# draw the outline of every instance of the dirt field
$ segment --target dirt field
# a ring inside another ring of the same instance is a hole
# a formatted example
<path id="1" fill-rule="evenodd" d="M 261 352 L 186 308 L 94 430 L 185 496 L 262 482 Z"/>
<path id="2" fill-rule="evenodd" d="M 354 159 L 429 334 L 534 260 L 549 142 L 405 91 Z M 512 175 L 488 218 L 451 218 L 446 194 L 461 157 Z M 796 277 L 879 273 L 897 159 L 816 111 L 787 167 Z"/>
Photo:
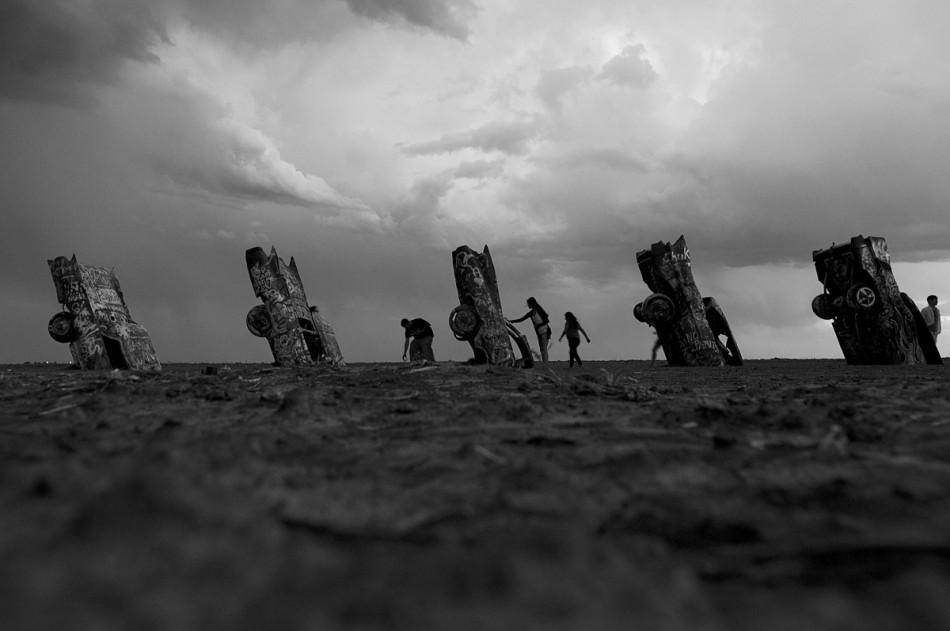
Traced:
<path id="1" fill-rule="evenodd" d="M 0 373 L 0 629 L 480 629 L 817 630 L 950 629 L 950 366 L 848 367 L 841 361 L 772 361 L 725 369 L 679 369 L 639 362 L 588 362 L 580 372 L 559 361 L 534 371 L 460 365 L 363 364 L 339 369 L 276 369 L 263 365 L 167 365 L 161 374 L 82 373 L 59 366 L 2 366 Z"/>

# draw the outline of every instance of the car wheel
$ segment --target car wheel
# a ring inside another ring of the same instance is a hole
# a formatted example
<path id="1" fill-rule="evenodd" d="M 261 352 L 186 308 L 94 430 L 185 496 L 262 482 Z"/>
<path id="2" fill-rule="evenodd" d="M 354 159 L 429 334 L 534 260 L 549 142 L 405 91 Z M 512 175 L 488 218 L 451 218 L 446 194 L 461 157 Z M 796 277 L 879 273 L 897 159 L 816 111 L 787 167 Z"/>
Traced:
<path id="1" fill-rule="evenodd" d="M 50 320 L 48 324 L 48 330 L 51 337 L 56 341 L 62 343 L 69 343 L 78 338 L 79 331 L 75 326 L 74 320 L 71 314 L 65 312 L 61 312 L 54 315 Z"/>
<path id="2" fill-rule="evenodd" d="M 273 328 L 270 316 L 265 305 L 261 304 L 254 307 L 248 312 L 246 319 L 246 325 L 249 331 L 254 335 L 258 337 L 268 337 L 272 331 Z"/>
<path id="3" fill-rule="evenodd" d="M 449 319 L 449 326 L 456 338 L 461 341 L 468 341 L 474 339 L 480 327 L 480 319 L 475 308 L 470 305 L 460 305 L 451 312 Z"/>
<path id="4" fill-rule="evenodd" d="M 817 317 L 826 320 L 833 320 L 836 314 L 836 310 L 830 295 L 826 294 L 820 294 L 813 299 L 811 304 L 813 312 Z"/>
<path id="5" fill-rule="evenodd" d="M 872 285 L 868 283 L 857 283 L 849 288 L 846 297 L 847 304 L 855 310 L 868 311 L 874 308 L 878 301 L 877 295 Z"/>
<path id="6" fill-rule="evenodd" d="M 643 311 L 643 307 L 642 303 L 638 303 L 633 309 L 633 314 L 636 319 L 641 322 L 645 322 Z"/>
<path id="7" fill-rule="evenodd" d="M 641 313 L 646 322 L 655 326 L 667 324 L 673 321 L 675 317 L 676 311 L 674 303 L 667 295 L 656 293 L 650 296 L 641 303 Z"/>

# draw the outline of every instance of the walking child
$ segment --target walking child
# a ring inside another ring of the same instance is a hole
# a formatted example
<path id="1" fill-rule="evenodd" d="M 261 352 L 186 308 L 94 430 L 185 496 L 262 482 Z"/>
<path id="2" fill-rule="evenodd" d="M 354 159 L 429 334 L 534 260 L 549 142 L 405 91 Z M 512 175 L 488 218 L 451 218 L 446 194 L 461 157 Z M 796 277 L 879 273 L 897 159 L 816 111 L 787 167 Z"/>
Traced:
<path id="1" fill-rule="evenodd" d="M 569 349 L 569 367 L 573 367 L 575 359 L 579 367 L 582 367 L 582 362 L 577 352 L 580 342 L 580 335 L 582 332 L 588 344 L 590 341 L 589 337 L 572 312 L 567 312 L 564 314 L 565 320 L 565 325 L 564 330 L 558 340 L 560 342 L 566 335 L 568 339 Z"/>

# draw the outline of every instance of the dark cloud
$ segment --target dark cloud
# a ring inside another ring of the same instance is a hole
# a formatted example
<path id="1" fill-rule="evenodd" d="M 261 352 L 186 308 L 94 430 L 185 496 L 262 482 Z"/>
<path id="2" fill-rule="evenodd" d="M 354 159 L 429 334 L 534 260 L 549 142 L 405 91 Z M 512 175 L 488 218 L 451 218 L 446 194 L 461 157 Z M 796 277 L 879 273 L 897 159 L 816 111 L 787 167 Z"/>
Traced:
<path id="1" fill-rule="evenodd" d="M 650 170 L 650 161 L 640 155 L 637 151 L 624 147 L 614 147 L 607 146 L 587 148 L 585 147 L 555 155 L 546 156 L 530 160 L 531 162 L 550 169 L 577 169 L 581 168 L 600 169 L 606 169 L 632 173 L 637 172 L 646 172 Z"/>
<path id="2" fill-rule="evenodd" d="M 812 251 L 860 234 L 886 237 L 895 256 L 903 260 L 946 257 L 950 250 L 950 225 L 946 222 L 950 183 L 943 175 L 950 135 L 946 122 L 950 93 L 946 85 L 932 81 L 948 48 L 943 38 L 918 44 L 918 34 L 928 27 L 910 22 L 896 26 L 871 12 L 855 16 L 839 7 L 816 19 L 804 12 L 790 12 L 781 23 L 783 31 L 770 38 L 755 65 L 735 70 L 720 78 L 702 115 L 677 144 L 683 150 L 666 167 L 685 176 L 678 189 L 653 200 L 653 214 L 674 214 L 685 227 L 691 216 L 708 227 L 703 231 L 715 240 L 716 260 L 733 266 L 810 260 Z M 856 21 L 909 46 L 926 46 L 929 54 L 913 61 L 892 54 L 892 49 L 860 29 L 842 28 Z M 894 76 L 901 77 L 902 90 L 894 93 Z"/>
<path id="3" fill-rule="evenodd" d="M 94 2 L 75 2 L 68 0 L 6 0 L 0 4 L 0 91 L 9 98 L 31 101 L 49 101 L 69 103 L 88 96 L 86 87 L 113 83 L 124 63 L 129 61 L 151 63 L 159 61 L 151 49 L 159 42 L 168 40 L 166 29 L 158 13 L 147 0 L 101 0 Z"/>
<path id="4" fill-rule="evenodd" d="M 458 178 L 483 179 L 499 177 L 502 173 L 506 162 L 502 159 L 489 161 L 482 160 L 460 163 L 456 169 L 454 175 Z"/>
<path id="5" fill-rule="evenodd" d="M 623 92 L 635 104 L 646 104 L 642 113 L 632 109 L 628 118 L 610 116 L 620 109 L 603 108 L 600 119 L 581 107 L 570 112 L 572 128 L 584 132 L 560 137 L 550 133 L 525 162 L 537 168 L 516 178 L 498 198 L 537 224 L 558 227 L 533 243 L 540 255 L 552 259 L 582 253 L 611 267 L 652 242 L 672 240 L 682 233 L 701 253 L 705 269 L 797 265 L 810 268 L 812 251 L 860 234 L 886 237 L 895 261 L 941 260 L 950 255 L 950 224 L 946 220 L 950 199 L 950 180 L 941 174 L 947 162 L 950 130 L 946 125 L 950 88 L 936 79 L 950 44 L 936 34 L 922 42 L 918 34 L 935 28 L 910 19 L 896 24 L 873 12 L 851 12 L 838 5 L 820 20 L 791 5 L 755 54 L 753 63 L 743 63 L 740 55 L 717 74 L 704 105 L 689 124 L 669 135 L 647 109 L 659 95 L 664 86 L 636 45 L 606 63 L 599 78 L 650 89 Z M 574 71 L 551 75 L 547 96 L 552 103 L 582 75 Z M 597 137 L 599 120 L 611 121 L 618 139 L 614 147 L 605 136 Z M 637 120 L 648 120 L 659 133 L 653 137 L 650 126 L 635 130 Z M 891 44 L 884 47 L 874 33 L 886 33 Z M 629 242 L 628 253 L 606 245 Z"/>
<path id="6" fill-rule="evenodd" d="M 657 75 L 651 64 L 646 58 L 646 50 L 642 44 L 626 46 L 622 52 L 611 59 L 604 66 L 599 77 L 619 85 L 630 87 L 645 87 L 655 80 Z"/>
<path id="7" fill-rule="evenodd" d="M 339 35 L 348 22 L 346 7 L 359 16 L 388 24 L 413 26 L 458 39 L 467 38 L 466 20 L 474 8 L 466 0 L 347 0 L 345 5 L 336 0 L 278 0 L 266 3 L 250 0 L 5 0 L 0 3 L 0 90 L 6 98 L 74 104 L 90 97 L 97 86 L 115 84 L 126 62 L 158 63 L 157 45 L 173 44 L 168 33 L 178 20 L 229 42 L 235 49 L 279 47 L 297 41 L 330 41 Z"/>
<path id="8" fill-rule="evenodd" d="M 445 233 L 441 225 L 441 215 L 443 203 L 453 187 L 452 172 L 445 172 L 424 177 L 415 181 L 403 198 L 395 204 L 391 213 L 393 221 L 402 234 L 408 235 L 422 247 L 435 247 L 444 246 Z"/>
<path id="9" fill-rule="evenodd" d="M 354 13 L 382 22 L 399 23 L 403 22 L 461 40 L 467 39 L 469 33 L 466 21 L 474 10 L 474 5 L 467 0 L 345 0 Z"/>
<path id="10" fill-rule="evenodd" d="M 593 75 L 593 71 L 587 67 L 571 66 L 543 72 L 538 81 L 535 91 L 537 95 L 550 109 L 559 110 L 561 105 L 560 101 L 563 96 L 583 83 Z"/>
<path id="11" fill-rule="evenodd" d="M 169 19 L 185 22 L 195 29 L 228 42 L 235 50 L 249 52 L 278 47 L 292 42 L 309 41 L 322 41 L 331 42 L 341 33 L 345 32 L 352 19 L 345 5 L 338 0 L 269 0 L 265 3 L 254 0 L 161 0 L 168 6 Z"/>
<path id="12" fill-rule="evenodd" d="M 633 45 L 603 64 L 603 46 L 616 47 L 618 19 L 583 28 L 583 16 L 604 6 L 556 7 L 550 11 L 515 5 L 468 20 L 472 4 L 450 0 L 124 0 L 0 0 L 0 194 L 8 228 L 0 233 L 12 265 L 0 276 L 7 329 L 25 332 L 3 350 L 9 359 L 65 358 L 41 326 L 56 308 L 45 258 L 76 252 L 84 262 L 117 267 L 134 313 L 153 334 L 163 360 L 268 360 L 267 345 L 245 333 L 242 316 L 254 301 L 243 266 L 244 247 L 273 245 L 302 264 L 309 295 L 331 318 L 349 360 L 399 359 L 399 317 L 421 315 L 438 326 L 437 356 L 468 355 L 468 345 L 454 342 L 445 322 L 456 298 L 447 252 L 462 243 L 491 246 L 506 307 L 519 314 L 526 296 L 537 295 L 552 314 L 574 309 L 605 344 L 590 350 L 604 358 L 650 350 L 650 328 L 635 322 L 629 310 L 648 293 L 635 266 L 635 252 L 684 233 L 694 254 L 696 280 L 705 295 L 717 295 L 749 356 L 790 338 L 782 353 L 800 354 L 800 340 L 815 338 L 809 299 L 820 290 L 810 252 L 860 233 L 886 237 L 895 260 L 947 261 L 950 181 L 946 176 L 950 99 L 943 64 L 950 55 L 944 10 L 922 0 L 865 10 L 838 4 L 763 3 L 745 30 L 705 24 L 699 12 L 656 6 L 668 25 L 641 23 L 650 54 Z M 71 102 L 97 94 L 97 109 L 36 106 L 37 99 Z M 748 6 L 716 7 L 726 22 L 746 19 Z M 939 290 L 940 277 L 928 271 L 914 297 Z M 921 263 L 899 278 L 902 290 L 932 266 Z M 347 196 L 372 200 L 368 209 Z M 361 29 L 371 19 L 386 27 Z"/>
<path id="13" fill-rule="evenodd" d="M 365 204 L 341 194 L 320 177 L 302 172 L 284 158 L 273 141 L 260 131 L 231 118 L 226 108 L 222 108 L 213 97 L 188 86 L 153 88 L 141 86 L 138 92 L 110 104 L 114 109 L 111 120 L 145 163 L 175 190 L 198 191 L 236 200 L 261 201 L 295 206 L 366 210 Z"/>
<path id="14" fill-rule="evenodd" d="M 464 40 L 468 34 L 467 22 L 474 12 L 474 5 L 467 0 L 273 0 L 263 3 L 258 0 L 164 0 L 183 19 L 202 30 L 228 39 L 236 46 L 272 47 L 298 41 L 332 41 L 350 25 L 347 16 L 350 12 L 363 18 L 400 27 L 409 26 Z"/>
<path id="15" fill-rule="evenodd" d="M 444 136 L 437 140 L 406 145 L 403 151 L 410 155 L 432 155 L 452 152 L 467 149 L 475 149 L 488 152 L 497 151 L 511 155 L 523 155 L 528 152 L 530 141 L 536 136 L 537 128 L 536 123 L 520 121 L 506 122 L 499 121 L 489 123 L 471 131 Z"/>

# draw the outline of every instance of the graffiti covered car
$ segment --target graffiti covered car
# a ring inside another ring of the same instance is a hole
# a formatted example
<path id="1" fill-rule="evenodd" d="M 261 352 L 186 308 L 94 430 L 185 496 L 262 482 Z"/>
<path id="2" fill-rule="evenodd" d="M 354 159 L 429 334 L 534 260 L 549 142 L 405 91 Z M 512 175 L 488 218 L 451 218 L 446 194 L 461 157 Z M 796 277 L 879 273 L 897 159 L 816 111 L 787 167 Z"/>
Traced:
<path id="1" fill-rule="evenodd" d="M 287 265 L 278 255 L 274 247 L 268 255 L 260 246 L 246 250 L 246 264 L 255 295 L 261 299 L 263 303 L 251 308 L 246 317 L 246 326 L 253 335 L 267 339 L 276 363 L 281 366 L 306 365 L 321 363 L 340 365 L 344 363 L 341 351 L 332 328 L 316 307 L 309 305 L 294 258 Z"/>
<path id="2" fill-rule="evenodd" d="M 474 351 L 474 363 L 483 363 L 531 368 L 534 362 L 527 339 L 503 314 L 493 262 L 487 244 L 481 254 L 466 245 L 462 245 L 452 252 L 453 267 L 460 304 L 450 314 L 449 325 L 457 340 L 468 342 Z M 520 360 L 515 356 L 511 344 L 511 338 L 515 341 L 521 355 Z"/>
<path id="3" fill-rule="evenodd" d="M 654 327 L 669 364 L 679 366 L 705 366 L 742 365 L 742 357 L 725 315 L 714 298 L 701 296 L 692 275 L 690 252 L 682 235 L 674 243 L 658 242 L 652 244 L 651 249 L 638 252 L 636 258 L 643 280 L 653 293 L 633 309 L 635 318 Z"/>
<path id="4" fill-rule="evenodd" d="M 61 256 L 48 261 L 59 302 L 64 309 L 49 320 L 48 329 L 50 336 L 58 342 L 69 344 L 74 365 L 82 369 L 127 369 L 158 372 L 161 368 L 147 331 L 132 319 L 124 298 L 118 279 L 113 271 L 78 263 L 75 254 L 71 258 Z"/>
<path id="5" fill-rule="evenodd" d="M 848 242 L 813 251 L 813 262 L 824 291 L 812 300 L 812 310 L 819 318 L 830 320 L 840 346 L 848 364 L 942 364 L 934 341 L 915 303 L 899 289 L 891 268 L 889 252 L 884 238 L 857 235 Z"/>

